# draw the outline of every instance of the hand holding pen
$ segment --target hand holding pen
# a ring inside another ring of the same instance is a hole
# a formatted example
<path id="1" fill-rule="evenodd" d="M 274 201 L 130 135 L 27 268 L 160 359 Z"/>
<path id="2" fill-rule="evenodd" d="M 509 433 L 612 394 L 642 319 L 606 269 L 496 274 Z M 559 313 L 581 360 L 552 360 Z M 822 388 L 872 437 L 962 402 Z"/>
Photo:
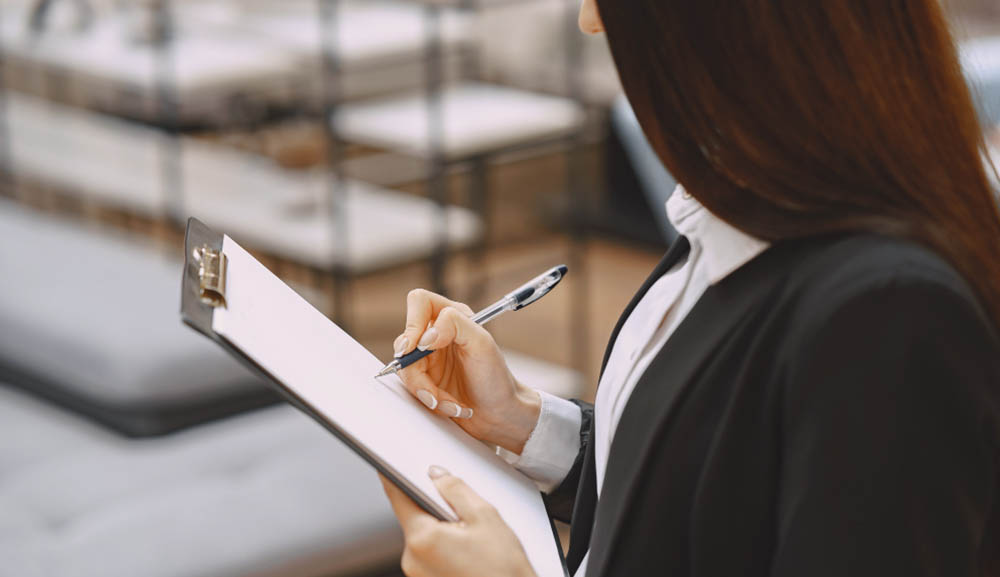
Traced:
<path id="1" fill-rule="evenodd" d="M 411 291 L 408 296 L 406 330 L 394 342 L 395 360 L 381 372 L 385 374 L 397 371 L 405 387 L 429 409 L 452 418 L 471 435 L 519 454 L 539 417 L 540 399 L 537 392 L 518 383 L 510 372 L 494 339 L 481 325 L 506 312 L 520 309 L 544 296 L 561 280 L 566 271 L 564 267 L 557 267 L 534 279 L 474 316 L 470 307 L 422 289 Z"/>

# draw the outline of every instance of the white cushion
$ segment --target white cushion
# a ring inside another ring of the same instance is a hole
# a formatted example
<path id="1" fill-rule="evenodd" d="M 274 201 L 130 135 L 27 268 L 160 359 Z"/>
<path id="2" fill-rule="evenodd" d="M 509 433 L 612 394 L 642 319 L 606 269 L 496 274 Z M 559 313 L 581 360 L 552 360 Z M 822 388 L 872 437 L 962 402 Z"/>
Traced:
<path id="1" fill-rule="evenodd" d="M 448 159 L 457 159 L 565 136 L 578 129 L 583 120 L 583 110 L 572 100 L 494 85 L 462 82 L 445 88 L 441 92 L 442 152 Z M 333 123 L 338 133 L 346 140 L 424 157 L 430 156 L 433 152 L 430 141 L 431 116 L 425 91 L 348 104 L 338 107 Z"/>

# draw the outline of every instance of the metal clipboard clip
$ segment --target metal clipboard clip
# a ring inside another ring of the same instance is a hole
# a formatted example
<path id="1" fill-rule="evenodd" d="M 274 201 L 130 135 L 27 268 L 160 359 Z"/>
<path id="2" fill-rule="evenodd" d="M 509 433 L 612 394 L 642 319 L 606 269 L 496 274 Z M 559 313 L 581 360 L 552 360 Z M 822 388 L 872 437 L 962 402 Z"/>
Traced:
<path id="1" fill-rule="evenodd" d="M 206 244 L 195 248 L 192 252 L 192 256 L 199 265 L 198 273 L 199 285 L 199 297 L 202 303 L 214 307 L 226 307 L 226 274 L 228 259 L 223 251 L 213 249 Z"/>

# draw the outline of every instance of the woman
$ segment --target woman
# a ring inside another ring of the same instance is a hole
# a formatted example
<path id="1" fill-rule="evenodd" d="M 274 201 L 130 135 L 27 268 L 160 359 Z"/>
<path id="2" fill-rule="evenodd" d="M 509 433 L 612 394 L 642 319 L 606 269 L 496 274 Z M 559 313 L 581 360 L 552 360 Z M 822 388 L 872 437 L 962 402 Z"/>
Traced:
<path id="1" fill-rule="evenodd" d="M 395 341 L 397 355 L 419 346 L 441 350 L 401 373 L 407 388 L 430 408 L 453 417 L 468 433 L 500 447 L 505 457 L 540 484 L 553 516 L 571 522 L 570 571 L 574 575 L 767 576 L 1000 576 L 1000 216 L 981 157 L 982 137 L 937 0 L 772 1 L 584 0 L 579 23 L 585 32 L 606 32 L 625 90 L 653 147 L 682 185 L 668 203 L 669 216 L 683 235 L 641 288 L 614 331 L 605 360 L 595 406 L 558 400 L 523 387 L 511 376 L 489 333 L 468 320 L 469 308 L 421 290 L 410 294 L 406 332 Z M 531 575 L 520 545 L 497 514 L 460 480 L 436 468 L 430 473 L 463 522 L 442 524 L 424 513 L 389 483 L 385 487 L 407 537 L 402 566 L 407 575 Z"/>

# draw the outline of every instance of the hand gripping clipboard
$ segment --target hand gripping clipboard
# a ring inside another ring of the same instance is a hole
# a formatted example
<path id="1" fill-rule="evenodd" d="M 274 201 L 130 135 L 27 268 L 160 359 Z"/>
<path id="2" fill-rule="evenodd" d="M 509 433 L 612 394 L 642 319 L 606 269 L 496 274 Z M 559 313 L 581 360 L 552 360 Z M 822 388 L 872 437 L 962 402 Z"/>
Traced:
<path id="1" fill-rule="evenodd" d="M 384 384 L 371 378 L 382 364 L 285 285 L 231 239 L 215 232 L 193 217 L 187 224 L 181 306 L 182 322 L 208 337 L 271 385 L 294 406 L 312 418 L 399 487 L 419 505 L 440 520 L 455 521 L 457 517 L 425 475 L 430 463 L 445 466 L 498 508 L 504 518 L 518 536 L 537 574 L 542 577 L 568 577 L 557 534 L 535 485 L 446 418 L 428 413 L 393 377 Z"/>

